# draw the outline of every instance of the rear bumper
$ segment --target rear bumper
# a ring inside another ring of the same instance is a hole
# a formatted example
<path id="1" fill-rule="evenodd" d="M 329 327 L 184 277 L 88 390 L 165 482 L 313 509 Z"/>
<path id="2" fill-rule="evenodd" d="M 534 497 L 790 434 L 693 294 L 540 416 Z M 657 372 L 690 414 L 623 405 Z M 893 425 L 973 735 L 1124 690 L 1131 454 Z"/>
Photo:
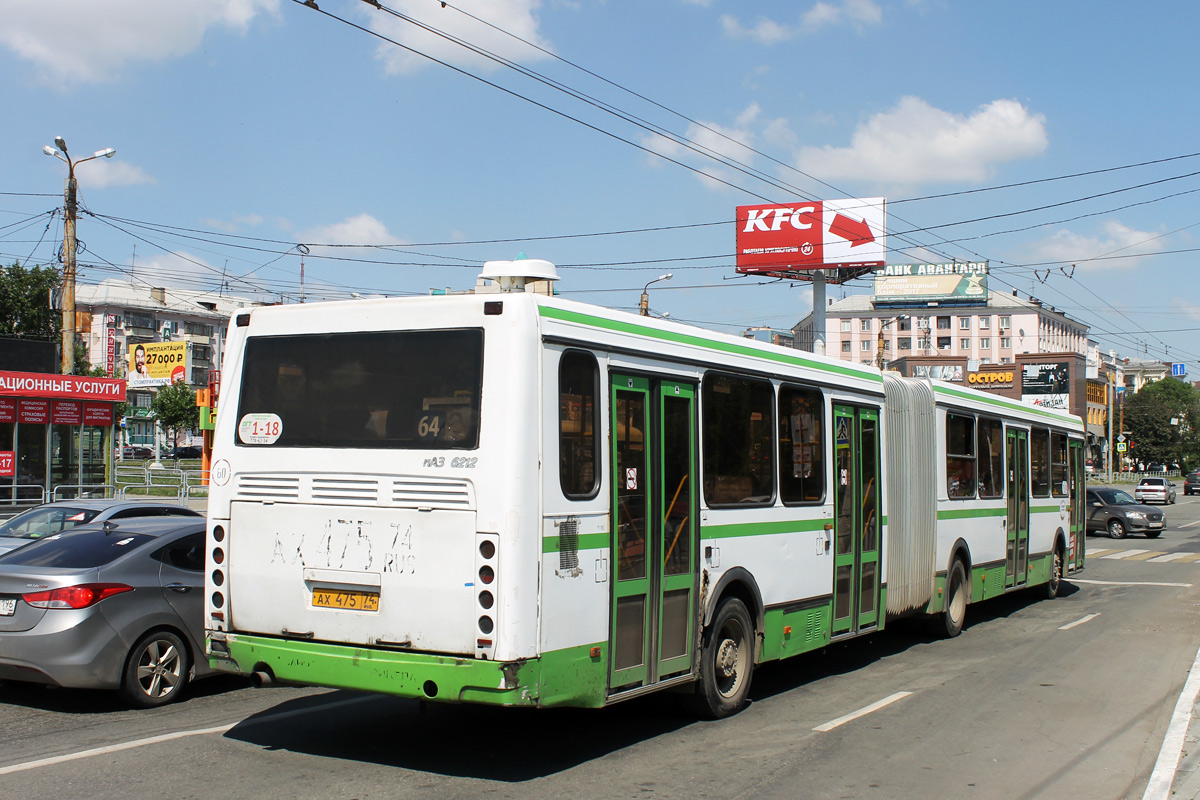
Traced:
<path id="1" fill-rule="evenodd" d="M 224 633 L 224 644 L 228 655 L 208 644 L 209 663 L 214 669 L 248 675 L 265 668 L 279 682 L 372 692 L 422 700 L 530 707 L 558 706 L 595 707 L 606 704 L 606 658 L 592 655 L 589 647 L 574 648 L 524 660 L 506 662 L 361 647 L 242 634 Z"/>
<path id="2" fill-rule="evenodd" d="M 80 611 L 50 610 L 38 624 L 28 631 L 0 633 L 0 680 L 35 682 L 71 688 L 100 689 L 116 689 L 119 685 L 128 647 L 104 618 L 92 609 Z"/>

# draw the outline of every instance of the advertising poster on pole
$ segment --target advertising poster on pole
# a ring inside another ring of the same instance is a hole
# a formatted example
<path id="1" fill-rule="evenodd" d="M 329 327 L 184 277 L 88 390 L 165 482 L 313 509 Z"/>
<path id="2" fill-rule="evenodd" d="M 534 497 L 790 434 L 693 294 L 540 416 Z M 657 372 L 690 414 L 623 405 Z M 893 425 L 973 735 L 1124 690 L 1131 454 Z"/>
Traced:
<path id="1" fill-rule="evenodd" d="M 173 382 L 186 380 L 188 348 L 186 342 L 152 342 L 131 344 L 128 351 L 127 376 L 129 389 L 139 389 L 161 387 Z"/>

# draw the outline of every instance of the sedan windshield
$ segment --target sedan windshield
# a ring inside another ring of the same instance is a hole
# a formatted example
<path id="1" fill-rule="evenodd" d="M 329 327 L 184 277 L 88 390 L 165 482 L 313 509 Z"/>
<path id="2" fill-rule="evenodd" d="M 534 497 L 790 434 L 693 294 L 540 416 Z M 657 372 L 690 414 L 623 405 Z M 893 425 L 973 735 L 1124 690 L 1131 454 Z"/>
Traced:
<path id="1" fill-rule="evenodd" d="M 36 539 L 68 529 L 91 520 L 98 514 L 98 510 L 60 507 L 50 507 L 33 509 L 18 515 L 0 525 L 0 537 L 28 539 Z"/>
<path id="2" fill-rule="evenodd" d="M 1138 505 L 1137 501 L 1124 491 L 1118 490 L 1098 490 L 1096 493 L 1103 502 L 1107 505 Z"/>

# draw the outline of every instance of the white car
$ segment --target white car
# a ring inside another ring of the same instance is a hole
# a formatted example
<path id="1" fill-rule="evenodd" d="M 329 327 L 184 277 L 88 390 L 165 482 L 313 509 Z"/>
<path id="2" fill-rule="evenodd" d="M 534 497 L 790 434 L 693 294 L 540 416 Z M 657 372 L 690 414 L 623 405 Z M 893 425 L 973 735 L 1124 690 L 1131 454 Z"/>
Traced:
<path id="1" fill-rule="evenodd" d="M 1176 493 L 1175 484 L 1162 477 L 1143 477 L 1134 492 L 1135 500 L 1142 503 L 1157 502 L 1165 504 L 1169 503 L 1173 504 L 1176 500 Z"/>

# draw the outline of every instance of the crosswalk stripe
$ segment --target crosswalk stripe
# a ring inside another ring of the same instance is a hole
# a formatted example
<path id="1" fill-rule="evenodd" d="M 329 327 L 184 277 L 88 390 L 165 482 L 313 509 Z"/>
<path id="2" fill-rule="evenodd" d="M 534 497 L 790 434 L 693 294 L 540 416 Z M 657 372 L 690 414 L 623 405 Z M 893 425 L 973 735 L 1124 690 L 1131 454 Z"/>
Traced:
<path id="1" fill-rule="evenodd" d="M 1151 563 L 1164 563 L 1183 558 L 1185 556 L 1193 554 L 1180 553 L 1176 552 L 1177 553 L 1169 553 L 1158 556 L 1150 560 Z"/>
<path id="2" fill-rule="evenodd" d="M 1165 554 L 1161 552 L 1148 551 L 1143 553 L 1130 556 L 1127 560 L 1136 561 L 1143 561 L 1148 560 L 1154 557 L 1163 555 Z"/>
<path id="3" fill-rule="evenodd" d="M 1123 550 L 1101 557 L 1105 559 L 1125 559 L 1135 555 L 1148 552 L 1148 551 L 1141 549 L 1130 549 L 1128 550 Z"/>
<path id="4" fill-rule="evenodd" d="M 1111 548 L 1091 549 L 1090 547 L 1087 551 L 1087 555 L 1094 557 L 1100 557 L 1113 552 L 1117 552 L 1116 549 Z"/>

